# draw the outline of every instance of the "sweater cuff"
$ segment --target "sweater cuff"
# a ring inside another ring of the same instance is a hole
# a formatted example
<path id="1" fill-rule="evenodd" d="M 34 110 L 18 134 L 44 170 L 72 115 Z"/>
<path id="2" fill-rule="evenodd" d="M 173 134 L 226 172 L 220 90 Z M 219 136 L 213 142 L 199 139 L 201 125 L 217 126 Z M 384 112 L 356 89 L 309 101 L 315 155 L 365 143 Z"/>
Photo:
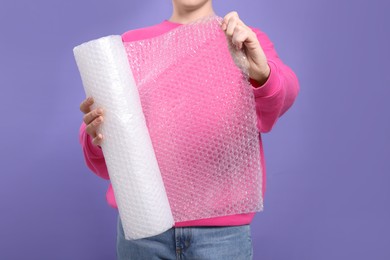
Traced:
<path id="1" fill-rule="evenodd" d="M 256 81 L 250 78 L 250 82 L 252 86 L 254 93 L 255 98 L 260 97 L 272 96 L 280 87 L 280 81 L 278 76 L 276 64 L 273 62 L 269 60 L 268 64 L 270 68 L 270 73 L 268 78 L 266 82 L 262 85 L 261 85 Z"/>

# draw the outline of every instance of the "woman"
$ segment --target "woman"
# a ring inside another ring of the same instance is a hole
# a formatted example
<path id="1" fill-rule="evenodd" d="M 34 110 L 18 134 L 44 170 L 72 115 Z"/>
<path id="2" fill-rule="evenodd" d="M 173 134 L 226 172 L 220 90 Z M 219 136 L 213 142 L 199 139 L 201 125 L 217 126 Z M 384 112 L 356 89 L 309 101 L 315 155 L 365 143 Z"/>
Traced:
<path id="1" fill-rule="evenodd" d="M 122 225 L 119 215 L 118 220 L 117 253 L 119 259 L 252 259 L 253 252 L 250 229 L 250 224 L 255 214 L 255 213 L 240 214 L 175 223 L 174 227 L 159 235 L 139 240 L 129 241 L 125 239 Z M 236 12 L 231 12 L 224 16 L 221 28 L 236 47 L 238 49 L 244 49 L 249 63 L 249 74 L 255 97 L 259 132 L 269 132 L 280 116 L 285 113 L 293 103 L 298 93 L 299 87 L 298 81 L 293 71 L 281 61 L 268 37 L 258 29 L 249 27 L 241 20 Z M 105 118 L 103 108 L 90 109 L 93 102 L 93 98 L 88 98 L 81 103 L 80 110 L 84 113 L 83 122 L 80 128 L 80 139 L 87 165 L 94 173 L 103 178 L 109 180 L 107 169 L 102 151 L 100 147 L 104 137 L 99 131 L 99 127 Z M 214 14 L 212 0 L 172 0 L 173 6 L 173 12 L 171 17 L 159 24 L 146 28 L 126 32 L 121 36 L 124 42 L 150 38 L 167 32 L 183 24 L 189 23 L 200 18 Z M 117 208 L 111 184 L 107 192 L 107 201 L 112 207 Z M 261 138 L 259 138 L 261 158 L 264 167 L 263 152 Z M 263 197 L 265 190 L 265 171 L 263 167 Z"/>

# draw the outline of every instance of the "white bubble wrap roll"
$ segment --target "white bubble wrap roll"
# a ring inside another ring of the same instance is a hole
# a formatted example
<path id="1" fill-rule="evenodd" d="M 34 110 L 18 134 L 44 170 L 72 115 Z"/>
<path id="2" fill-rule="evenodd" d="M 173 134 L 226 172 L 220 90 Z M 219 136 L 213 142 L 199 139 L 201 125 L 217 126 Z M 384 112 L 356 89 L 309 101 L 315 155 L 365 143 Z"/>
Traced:
<path id="1" fill-rule="evenodd" d="M 103 152 L 114 191 L 116 200 L 123 225 L 126 239 L 137 239 L 157 235 L 169 229 L 175 224 L 164 185 L 143 114 L 138 91 L 128 61 L 126 51 L 122 42 L 121 36 L 113 35 L 84 43 L 74 48 L 73 51 L 82 80 L 86 95 L 94 98 L 95 102 L 92 108 L 102 107 L 105 112 L 101 132 L 105 138 L 102 144 Z"/>

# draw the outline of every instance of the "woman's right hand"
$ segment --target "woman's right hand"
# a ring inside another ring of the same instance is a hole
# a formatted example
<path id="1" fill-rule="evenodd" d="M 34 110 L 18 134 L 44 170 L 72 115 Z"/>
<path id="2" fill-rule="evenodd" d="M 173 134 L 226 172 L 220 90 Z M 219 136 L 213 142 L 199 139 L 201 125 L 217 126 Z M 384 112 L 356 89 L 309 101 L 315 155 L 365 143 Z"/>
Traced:
<path id="1" fill-rule="evenodd" d="M 82 101 L 80 105 L 80 111 L 84 113 L 83 120 L 86 125 L 86 132 L 91 136 L 93 144 L 100 147 L 101 144 L 103 139 L 103 135 L 99 132 L 99 128 L 101 124 L 103 121 L 103 112 L 104 112 L 102 108 L 98 108 L 91 110 L 91 106 L 94 102 L 93 98 L 89 97 Z"/>

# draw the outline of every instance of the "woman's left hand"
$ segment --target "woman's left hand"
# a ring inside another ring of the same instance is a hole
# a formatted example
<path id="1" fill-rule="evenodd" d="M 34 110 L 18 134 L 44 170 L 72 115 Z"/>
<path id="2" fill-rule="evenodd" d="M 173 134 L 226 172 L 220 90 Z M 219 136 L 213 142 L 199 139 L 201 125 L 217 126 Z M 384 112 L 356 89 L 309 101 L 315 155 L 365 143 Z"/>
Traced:
<path id="1" fill-rule="evenodd" d="M 227 36 L 231 38 L 232 42 L 236 47 L 238 49 L 244 49 L 249 63 L 249 77 L 257 81 L 261 86 L 266 82 L 268 78 L 270 73 L 270 69 L 267 62 L 267 59 L 255 33 L 247 26 L 241 21 L 239 17 L 237 12 L 234 11 L 229 13 L 224 17 L 221 27 Z"/>

